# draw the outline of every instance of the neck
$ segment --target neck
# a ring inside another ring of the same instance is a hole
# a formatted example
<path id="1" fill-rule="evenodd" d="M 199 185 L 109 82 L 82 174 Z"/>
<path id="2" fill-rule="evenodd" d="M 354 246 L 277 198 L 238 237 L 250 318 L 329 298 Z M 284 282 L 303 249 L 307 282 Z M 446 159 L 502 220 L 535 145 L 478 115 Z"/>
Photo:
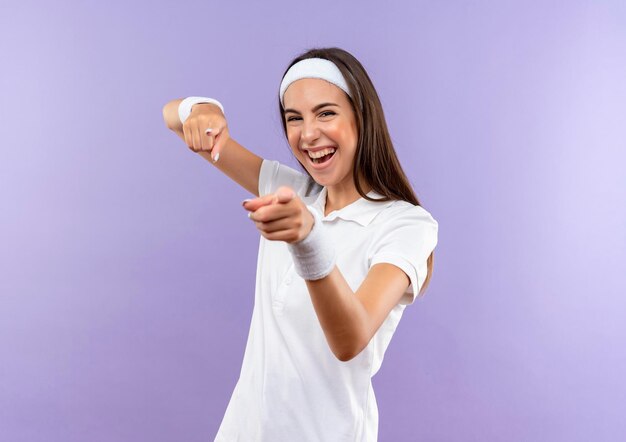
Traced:
<path id="1" fill-rule="evenodd" d="M 333 211 L 339 210 L 361 198 L 361 196 L 356 189 L 353 181 L 348 184 L 339 184 L 331 186 L 327 186 L 326 205 L 325 203 L 324 217 Z M 365 193 L 367 193 L 371 190 L 370 186 L 364 184 L 362 187 Z"/>

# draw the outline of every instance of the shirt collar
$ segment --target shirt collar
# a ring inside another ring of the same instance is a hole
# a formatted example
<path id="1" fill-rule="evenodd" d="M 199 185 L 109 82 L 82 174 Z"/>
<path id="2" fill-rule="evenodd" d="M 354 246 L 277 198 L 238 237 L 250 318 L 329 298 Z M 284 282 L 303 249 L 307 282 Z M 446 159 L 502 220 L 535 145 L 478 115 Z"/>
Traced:
<path id="1" fill-rule="evenodd" d="M 380 202 L 369 201 L 362 197 L 339 210 L 334 210 L 326 216 L 323 216 L 325 209 L 327 192 L 327 188 L 324 186 L 313 203 L 311 205 L 320 211 L 323 221 L 331 221 L 337 218 L 356 222 L 363 226 L 367 226 L 383 209 L 394 203 L 393 200 Z M 378 199 L 385 197 L 373 190 L 366 194 L 367 196 Z"/>

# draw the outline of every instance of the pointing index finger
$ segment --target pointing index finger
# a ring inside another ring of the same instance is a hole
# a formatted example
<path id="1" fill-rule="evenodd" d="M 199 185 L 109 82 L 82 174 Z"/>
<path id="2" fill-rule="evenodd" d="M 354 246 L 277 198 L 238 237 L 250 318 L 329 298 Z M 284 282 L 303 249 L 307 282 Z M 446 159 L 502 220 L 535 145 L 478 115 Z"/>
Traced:
<path id="1" fill-rule="evenodd" d="M 243 206 L 245 209 L 252 212 L 258 210 L 260 207 L 276 203 L 278 201 L 275 194 L 267 194 L 267 195 L 260 197 L 255 198 L 250 200 L 244 201 Z"/>

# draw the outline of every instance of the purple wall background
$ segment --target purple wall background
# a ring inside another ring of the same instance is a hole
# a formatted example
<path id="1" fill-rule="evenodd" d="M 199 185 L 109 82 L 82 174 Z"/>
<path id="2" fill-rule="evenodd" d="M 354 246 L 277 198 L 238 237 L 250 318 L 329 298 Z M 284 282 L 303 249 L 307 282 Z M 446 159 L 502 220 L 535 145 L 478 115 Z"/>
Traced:
<path id="1" fill-rule="evenodd" d="M 626 439 L 626 282 L 626 8 L 624 2 L 419 2 L 384 6 L 379 2 L 176 2 L 99 3 L 93 2 L 13 2 L 0 6 L 0 122 L 0 441 L 212 441 L 239 373 L 252 310 L 258 235 L 239 203 L 250 195 L 189 149 L 163 125 L 161 108 L 170 99 L 191 95 L 212 95 L 224 103 L 232 137 L 260 155 L 295 166 L 280 129 L 275 100 L 281 75 L 290 59 L 310 46 L 342 46 L 362 61 L 379 91 L 397 151 L 422 203 L 441 224 L 434 274 L 427 296 L 408 308 L 374 382 L 380 409 L 380 441 L 620 441 Z"/>

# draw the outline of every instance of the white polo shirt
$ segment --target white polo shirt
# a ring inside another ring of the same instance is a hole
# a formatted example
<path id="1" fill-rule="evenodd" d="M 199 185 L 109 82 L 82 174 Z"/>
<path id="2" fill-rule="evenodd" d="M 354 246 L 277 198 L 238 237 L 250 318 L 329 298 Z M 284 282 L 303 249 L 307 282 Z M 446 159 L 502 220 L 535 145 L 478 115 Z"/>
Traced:
<path id="1" fill-rule="evenodd" d="M 259 180 L 259 195 L 270 194 L 283 184 L 292 187 L 304 202 L 320 209 L 326 230 L 337 250 L 337 266 L 353 291 L 357 290 L 374 264 L 384 262 L 396 265 L 408 275 L 412 284 L 365 348 L 353 359 L 342 362 L 332 353 L 316 314 L 304 280 L 295 272 L 292 258 L 285 242 L 268 240 L 260 236 L 254 306 L 241 371 L 214 442 L 372 442 L 378 439 L 378 410 L 371 379 L 380 367 L 386 350 L 407 304 L 411 304 L 427 276 L 426 260 L 437 243 L 438 222 L 424 209 L 404 201 L 371 202 L 362 198 L 323 217 L 327 190 L 305 174 L 272 160 L 263 160 Z M 373 191 L 367 194 L 378 198 L 382 196 Z"/>

